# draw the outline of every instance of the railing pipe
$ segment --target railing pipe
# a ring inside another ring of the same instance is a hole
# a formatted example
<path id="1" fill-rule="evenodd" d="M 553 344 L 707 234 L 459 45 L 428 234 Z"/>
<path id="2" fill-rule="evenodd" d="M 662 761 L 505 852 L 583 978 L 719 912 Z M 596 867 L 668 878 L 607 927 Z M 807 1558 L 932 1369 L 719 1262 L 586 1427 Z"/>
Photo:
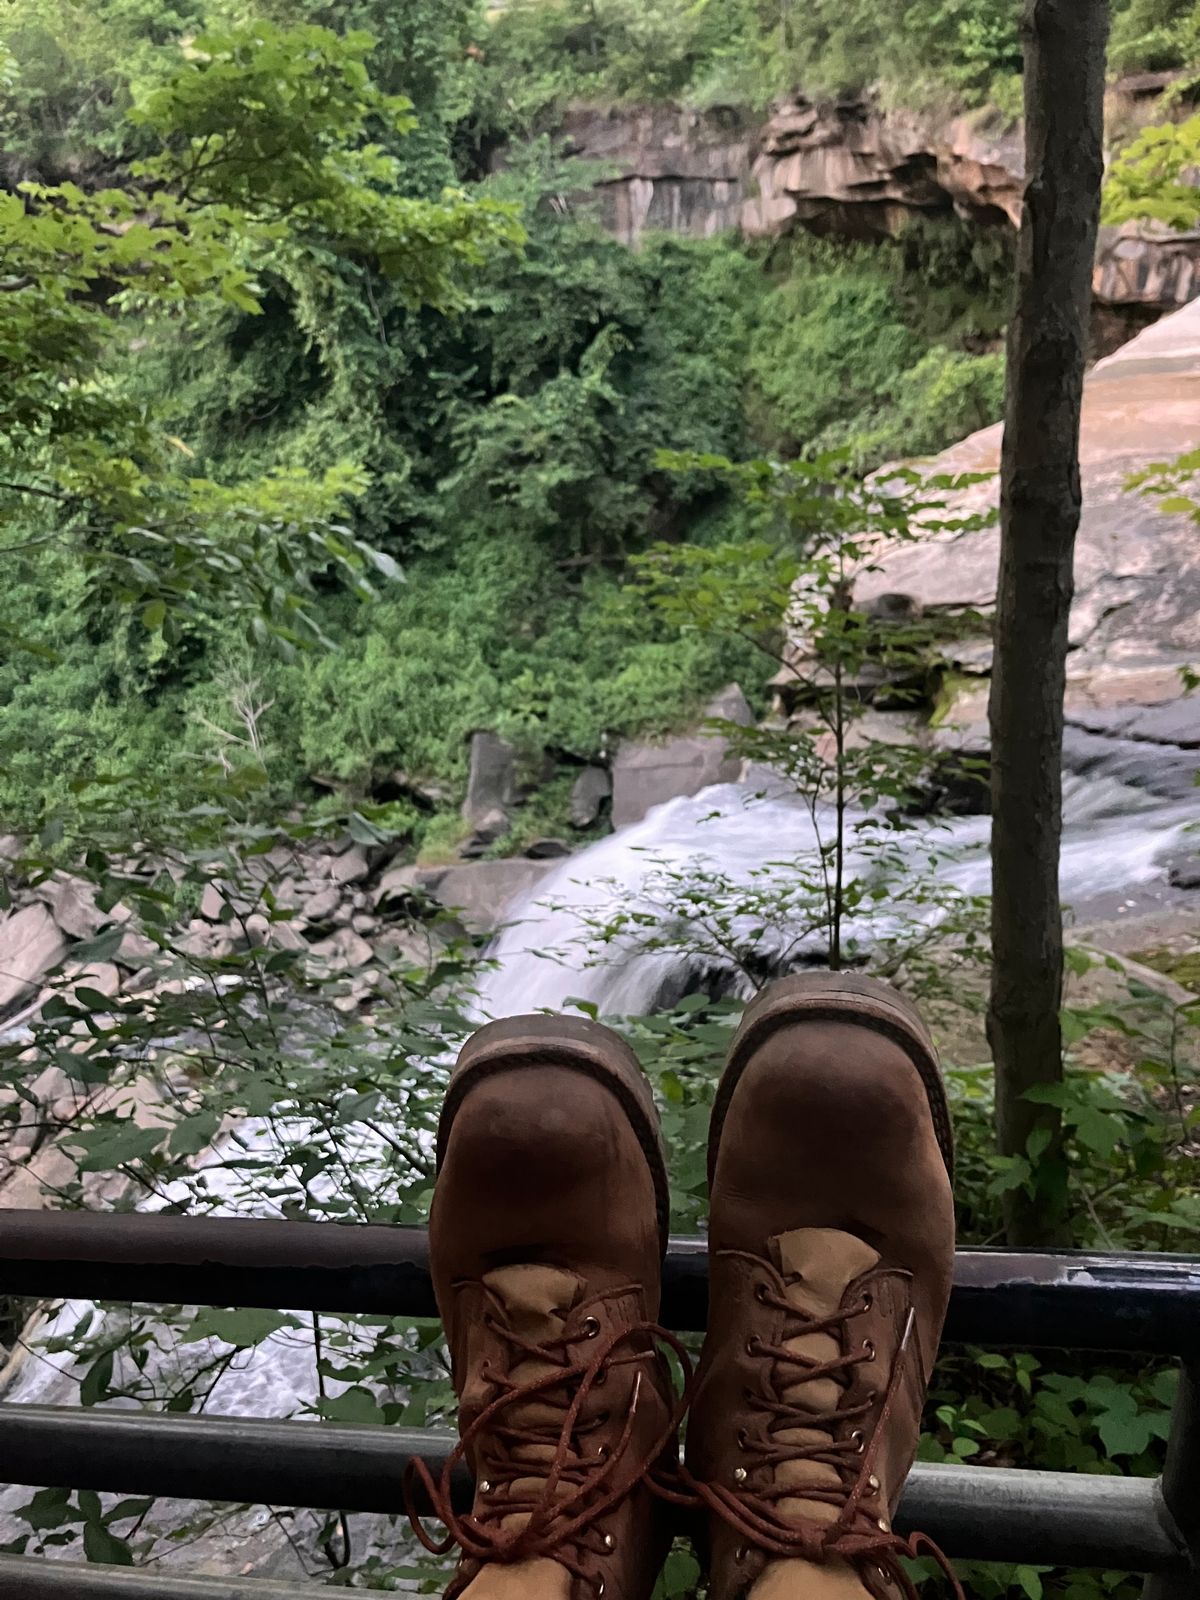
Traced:
<path id="1" fill-rule="evenodd" d="M 205 1499 L 382 1514 L 402 1512 L 404 1466 L 413 1455 L 420 1455 L 439 1475 L 455 1443 L 448 1433 L 313 1422 L 147 1414 L 98 1408 L 74 1409 L 11 1404 L 0 1406 L 0 1457 L 13 1480 L 28 1485 L 95 1489 L 130 1495 Z M 926 1531 L 953 1556 L 1052 1565 L 1080 1565 L 1182 1574 L 1188 1570 L 1180 1549 L 1157 1515 L 1155 1480 L 964 1466 L 917 1465 L 910 1477 L 897 1518 L 900 1529 Z M 470 1477 L 461 1467 L 453 1476 L 452 1496 L 460 1508 L 470 1504 Z"/>
<path id="2" fill-rule="evenodd" d="M 74 1212 L 0 1211 L 0 1293 L 36 1298 L 78 1297 L 129 1302 L 252 1306 L 328 1312 L 432 1317 L 437 1314 L 429 1276 L 428 1240 L 424 1230 L 279 1220 Z M 950 1341 L 1099 1351 L 1126 1350 L 1200 1358 L 1200 1259 L 1170 1255 L 1120 1256 L 1086 1253 L 1043 1254 L 985 1250 L 959 1252 L 946 1336 Z M 701 1331 L 707 1322 L 707 1254 L 703 1239 L 673 1237 L 664 1271 L 663 1319 L 681 1331 Z"/>

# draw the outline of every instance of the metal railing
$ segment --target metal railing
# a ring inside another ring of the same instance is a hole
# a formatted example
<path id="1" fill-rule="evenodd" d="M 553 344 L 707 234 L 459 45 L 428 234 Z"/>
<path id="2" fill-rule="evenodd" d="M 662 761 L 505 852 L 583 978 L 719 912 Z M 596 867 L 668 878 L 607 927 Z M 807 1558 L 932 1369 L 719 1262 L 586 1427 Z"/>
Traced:
<path id="1" fill-rule="evenodd" d="M 945 1338 L 950 1342 L 1175 1356 L 1183 1373 L 1162 1480 L 918 1464 L 909 1480 L 896 1521 L 901 1531 L 921 1527 L 953 1557 L 1135 1571 L 1147 1574 L 1147 1600 L 1200 1600 L 1200 1260 L 1178 1257 L 960 1251 Z M 431 1317 L 437 1315 L 429 1275 L 427 1236 L 420 1230 L 298 1222 L 0 1210 L 0 1294 Z M 454 1442 L 449 1434 L 383 1427 L 0 1404 L 0 1476 L 22 1485 L 379 1513 L 399 1510 L 401 1472 L 412 1454 L 439 1470 Z M 0 1558 L 0 1600 L 283 1600 L 297 1585 L 200 1579 L 10 1556 Z M 707 1308 L 707 1256 L 702 1240 L 673 1238 L 666 1262 L 662 1321 L 683 1332 L 704 1329 Z M 459 1503 L 469 1503 L 471 1484 L 463 1473 L 454 1484 Z"/>

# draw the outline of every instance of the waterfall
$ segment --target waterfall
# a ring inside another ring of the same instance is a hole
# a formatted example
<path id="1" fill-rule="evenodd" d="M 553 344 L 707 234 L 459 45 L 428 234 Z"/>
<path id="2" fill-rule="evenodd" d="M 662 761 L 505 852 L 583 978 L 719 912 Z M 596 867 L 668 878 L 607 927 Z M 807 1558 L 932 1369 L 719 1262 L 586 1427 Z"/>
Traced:
<path id="1" fill-rule="evenodd" d="M 587 1002 L 607 1016 L 648 1014 L 683 993 L 698 959 L 683 949 L 691 931 L 681 927 L 678 947 L 643 950 L 631 958 L 629 937 L 598 948 L 587 928 L 635 911 L 651 921 L 662 908 L 664 884 L 707 867 L 727 883 L 792 898 L 797 865 L 817 850 L 817 830 L 828 840 L 833 822 L 828 812 L 813 819 L 804 805 L 793 799 L 762 798 L 740 785 L 722 785 L 657 807 L 639 822 L 567 859 L 507 914 L 507 925 L 491 946 L 495 969 L 483 985 L 479 1002 L 483 1016 L 497 1017 Z M 1169 803 L 1110 779 L 1067 775 L 1064 787 L 1065 827 L 1061 867 L 1063 899 L 1080 919 L 1101 900 L 1165 880 L 1165 864 L 1200 815 L 1200 799 Z M 913 871 L 929 860 L 940 883 L 964 896 L 985 895 L 990 886 L 989 818 L 925 822 L 891 838 L 900 857 Z M 786 915 L 765 932 L 744 916 L 742 931 L 798 961 L 823 959 L 822 939 L 805 934 L 797 918 L 789 929 Z M 868 925 L 851 923 L 849 936 L 862 942 L 908 916 L 937 914 L 900 904 Z M 868 851 L 851 852 L 850 872 L 871 872 Z M 736 974 L 728 974 L 731 989 L 743 988 Z"/>

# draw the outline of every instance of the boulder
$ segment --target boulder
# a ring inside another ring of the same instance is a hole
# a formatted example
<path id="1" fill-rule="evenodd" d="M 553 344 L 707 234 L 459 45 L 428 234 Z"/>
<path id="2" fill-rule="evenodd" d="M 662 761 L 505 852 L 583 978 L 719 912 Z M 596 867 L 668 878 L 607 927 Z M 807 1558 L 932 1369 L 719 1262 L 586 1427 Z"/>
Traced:
<path id="1" fill-rule="evenodd" d="M 305 923 L 301 920 L 296 918 L 288 920 L 272 919 L 270 926 L 269 942 L 276 948 L 294 951 L 303 951 L 309 948 L 304 936 Z"/>
<path id="2" fill-rule="evenodd" d="M 348 1014 L 356 1010 L 369 999 L 377 988 L 382 974 L 373 969 L 369 971 L 356 973 L 349 981 L 347 992 L 336 997 L 333 1003 L 337 1011 Z"/>
<path id="3" fill-rule="evenodd" d="M 201 897 L 200 908 L 200 916 L 209 922 L 218 923 L 226 920 L 228 903 L 220 888 L 216 884 L 208 883 L 205 888 Z"/>
<path id="4" fill-rule="evenodd" d="M 66 942 L 49 908 L 39 902 L 7 916 L 0 924 L 0 1015 L 11 1011 L 48 972 L 57 965 L 66 950 Z"/>
<path id="5" fill-rule="evenodd" d="M 349 927 L 339 929 L 332 935 L 310 947 L 310 954 L 326 973 L 335 973 L 354 970 L 365 966 L 373 959 L 373 952 L 369 944 Z"/>
<path id="6" fill-rule="evenodd" d="M 480 934 L 489 932 L 502 922 L 514 903 L 533 890 L 554 866 L 554 861 L 516 858 L 459 865 L 428 876 L 429 893 L 442 905 L 457 912 L 464 927 L 468 932 Z"/>
<path id="7" fill-rule="evenodd" d="M 315 885 L 304 885 L 298 892 L 298 909 L 307 921 L 315 923 L 328 922 L 336 913 L 341 902 L 341 892 L 337 886 L 320 887 Z M 312 893 L 305 893 L 309 888 Z"/>
<path id="8" fill-rule="evenodd" d="M 507 812 L 498 807 L 480 817 L 471 834 L 461 846 L 461 854 L 469 860 L 486 854 L 489 849 L 509 832 L 511 825 L 510 818 Z"/>
<path id="9" fill-rule="evenodd" d="M 453 803 L 454 795 L 448 786 L 436 780 L 415 777 L 400 768 L 374 780 L 371 785 L 371 797 L 379 803 L 390 803 L 398 801 L 408 801 L 423 811 L 430 812 L 447 808 Z"/>
<path id="10" fill-rule="evenodd" d="M 205 919 L 193 919 L 177 942 L 177 947 L 181 953 L 198 960 L 210 960 L 221 959 L 231 954 L 234 947 L 233 937 L 224 926 L 217 926 Z"/>
<path id="11" fill-rule="evenodd" d="M 1169 863 L 1168 872 L 1169 881 L 1173 887 L 1188 890 L 1200 890 L 1200 852 L 1178 857 Z"/>
<path id="12" fill-rule="evenodd" d="M 718 693 L 710 702 L 705 710 L 705 718 L 734 724 L 740 727 L 750 727 L 754 721 L 753 711 L 739 684 L 731 683 Z"/>
<path id="13" fill-rule="evenodd" d="M 330 860 L 328 874 L 332 882 L 344 886 L 359 882 L 367 878 L 371 871 L 366 851 L 363 846 L 355 844 Z"/>
<path id="14" fill-rule="evenodd" d="M 570 804 L 570 819 L 572 826 L 581 830 L 591 828 L 599 821 L 612 796 L 612 781 L 607 769 L 595 765 L 584 768 L 577 778 L 572 789 Z"/>
<path id="15" fill-rule="evenodd" d="M 116 955 L 117 961 L 132 971 L 137 971 L 148 962 L 153 962 L 160 954 L 160 947 L 145 935 L 131 928 L 124 933 Z"/>
<path id="16" fill-rule="evenodd" d="M 1077 542 L 1066 701 L 1072 718 L 1089 708 L 1147 707 L 1156 702 L 1187 706 L 1177 671 L 1195 659 L 1200 598 L 1200 541 L 1190 515 L 1128 490 L 1131 475 L 1195 450 L 1200 409 L 1200 298 L 1153 325 L 1089 371 L 1085 383 L 1080 449 L 1084 508 Z M 994 611 L 1000 532 L 992 526 L 967 533 L 948 528 L 884 551 L 858 585 L 856 601 L 863 604 L 897 592 L 916 596 L 928 612 Z M 939 474 L 981 473 L 985 478 L 953 499 L 954 516 L 985 512 L 996 504 L 1003 426 L 999 422 L 946 451 L 929 465 Z M 1078 725 L 1084 736 L 1183 749 L 1200 711 L 1157 712 L 1155 723 Z M 971 665 L 986 671 L 986 650 Z M 948 647 L 946 655 L 964 657 L 964 650 Z"/>
<path id="17" fill-rule="evenodd" d="M 96 904 L 94 887 L 86 881 L 64 873 L 56 873 L 50 881 L 39 890 L 40 897 L 46 901 L 59 928 L 70 937 L 83 940 L 93 938 L 111 919 L 110 914 L 103 911 Z"/>
<path id="18" fill-rule="evenodd" d="M 410 926 L 393 926 L 384 930 L 374 941 L 376 957 L 385 967 L 394 967 L 428 969 L 444 947 L 443 942 L 424 925 Z"/>
<path id="19" fill-rule="evenodd" d="M 402 908 L 418 894 L 423 885 L 426 869 L 413 865 L 403 865 L 390 868 L 381 878 L 374 892 L 373 903 L 376 911 L 382 912 Z"/>
<path id="20" fill-rule="evenodd" d="M 566 841 L 553 838 L 541 838 L 531 842 L 524 853 L 527 858 L 535 860 L 549 860 L 566 858 L 572 854 L 572 847 Z"/>
<path id="21" fill-rule="evenodd" d="M 88 988 L 109 998 L 113 997 L 119 992 L 121 985 L 121 975 L 117 966 L 110 962 L 96 962 L 84 966 L 68 965 L 64 970 L 64 975 L 70 979 L 72 993 L 78 987 Z"/>
<path id="22" fill-rule="evenodd" d="M 620 744 L 612 768 L 613 795 L 612 814 L 614 827 L 619 829 L 641 820 L 652 808 L 675 798 L 689 797 L 714 784 L 736 782 L 741 775 L 741 761 L 729 756 L 727 741 L 718 734 L 701 731 L 660 742 L 625 740 Z M 753 719 L 744 694 L 733 684 L 713 700 L 705 715 L 746 726 Z"/>
<path id="23" fill-rule="evenodd" d="M 463 807 L 463 816 L 470 823 L 478 826 L 493 818 L 497 812 L 506 817 L 517 797 L 516 765 L 515 751 L 509 743 L 493 732 L 480 730 L 472 736 L 467 794 Z"/>

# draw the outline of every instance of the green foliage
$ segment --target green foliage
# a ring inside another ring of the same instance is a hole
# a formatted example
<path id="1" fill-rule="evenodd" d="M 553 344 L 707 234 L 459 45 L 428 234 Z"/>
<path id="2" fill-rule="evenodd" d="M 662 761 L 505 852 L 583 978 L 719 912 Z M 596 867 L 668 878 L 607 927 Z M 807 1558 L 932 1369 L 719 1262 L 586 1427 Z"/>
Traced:
<path id="1" fill-rule="evenodd" d="M 496 119 L 528 131 L 548 107 L 567 98 L 668 99 L 686 94 L 696 80 L 717 61 L 736 52 L 744 42 L 748 13 L 744 0 L 656 0 L 648 5 L 636 0 L 513 0 L 496 13 L 486 36 L 485 101 Z"/>
<path id="2" fill-rule="evenodd" d="M 12 178 L 36 177 L 48 182 L 70 176 L 80 180 L 110 173 L 131 147 L 124 115 L 132 100 L 132 84 L 154 73 L 165 47 L 200 25 L 200 9 L 186 0 L 168 6 L 149 0 L 109 0 L 98 6 L 78 4 L 73 0 L 5 0 L 0 7 L 0 39 L 11 66 L 0 85 L 0 133 L 3 137 L 4 165 Z"/>
<path id="3" fill-rule="evenodd" d="M 1111 223 L 1148 219 L 1182 230 L 1194 228 L 1200 218 L 1200 192 L 1193 176 L 1200 163 L 1200 114 L 1180 123 L 1170 123 L 1146 128 L 1124 149 L 1108 171 L 1104 195 L 1104 220 Z"/>
<path id="4" fill-rule="evenodd" d="M 346 528 L 405 559 L 409 578 L 364 615 L 323 592 L 312 617 L 339 654 L 285 668 L 264 658 L 246 661 L 231 615 L 200 628 L 193 616 L 171 655 L 111 631 L 81 634 L 72 615 L 27 604 L 31 592 L 75 597 L 65 569 L 45 551 L 28 552 L 0 613 L 34 650 L 0 667 L 18 718 L 9 724 L 16 746 L 0 806 L 10 818 L 25 817 L 79 771 L 148 764 L 162 773 L 195 747 L 163 751 L 162 726 L 226 717 L 219 682 L 232 655 L 273 702 L 271 775 L 284 792 L 314 769 L 359 782 L 392 765 L 458 777 L 465 732 L 493 719 L 580 755 L 596 754 L 609 736 L 670 723 L 739 667 L 696 639 L 672 637 L 643 620 L 605 621 L 620 557 L 675 521 L 709 514 L 712 486 L 663 475 L 654 456 L 664 436 L 705 449 L 740 449 L 746 306 L 764 289 L 756 265 L 734 245 L 663 242 L 634 257 L 585 222 L 562 221 L 533 208 L 527 252 L 478 273 L 474 314 L 454 319 L 413 312 L 376 279 L 373 310 L 358 281 L 336 280 L 310 310 L 272 291 L 258 317 L 233 313 L 180 336 L 165 328 L 138 353 L 135 395 L 155 405 L 171 451 L 210 483 L 261 473 L 241 494 L 251 503 L 277 482 L 301 509 L 301 491 L 331 458 L 348 462 L 334 482 L 355 491 Z M 49 736 L 68 759 L 38 767 L 28 741 L 40 701 Z M 530 183 L 537 208 L 544 177 L 507 179 L 505 200 Z M 318 348 L 309 343 L 308 317 L 320 322 Z"/>
<path id="5" fill-rule="evenodd" d="M 482 104 L 494 122 L 525 129 L 570 98 L 656 100 L 761 108 L 798 88 L 809 95 L 881 89 L 890 100 L 909 107 L 994 103 L 1018 115 L 1023 61 L 1017 0 L 910 0 L 885 12 L 862 0 L 642 0 L 515 0 L 495 12 L 485 40 Z M 1200 24 L 1196 0 L 1116 0 L 1113 59 L 1122 71 L 1196 66 Z"/>
<path id="6" fill-rule="evenodd" d="M 655 463 L 659 446 L 731 456 L 812 429 L 793 397 L 814 394 L 813 364 L 830 391 L 816 422 L 866 463 L 950 442 L 959 405 L 986 407 L 990 378 L 961 345 L 994 334 L 992 268 L 946 235 L 912 236 L 877 260 L 800 248 L 770 271 L 731 241 L 653 241 L 634 256 L 603 235 L 577 203 L 563 215 L 564 178 L 548 149 L 536 143 L 488 184 L 446 194 L 454 137 L 485 68 L 471 58 L 473 7 L 412 6 L 399 22 L 365 1 L 337 20 L 359 30 L 343 36 L 275 9 L 251 25 L 216 1 L 182 54 L 137 13 L 108 0 L 98 16 L 111 57 L 113 138 L 135 175 L 105 196 L 44 190 L 14 217 L 13 306 L 24 436 L 12 436 L 10 574 L 0 614 L 11 657 L 0 669 L 11 710 L 0 813 L 24 821 L 80 774 L 137 767 L 164 777 L 195 757 L 203 726 L 228 724 L 227 670 L 256 683 L 266 704 L 271 782 L 285 795 L 315 769 L 360 785 L 391 764 L 457 779 L 465 730 L 487 720 L 578 755 L 596 755 L 614 735 L 669 724 L 742 666 L 698 637 L 627 616 L 614 633 L 607 605 L 624 560 L 661 535 L 730 538 L 741 515 L 705 474 L 665 474 Z M 403 561 L 411 588 L 389 586 L 374 618 L 331 594 L 331 576 L 359 595 Z M 271 646 L 336 645 L 335 659 L 285 667 L 269 660 Z M 862 303 L 888 315 L 896 360 L 880 367 L 876 324 L 860 327 Z M 54 272 L 31 258 L 30 229 L 51 230 Z M 812 308 L 842 318 L 821 336 Z M 33 760 L 33 729 L 57 759 Z M 118 70 L 118 37 L 139 64 Z M 780 327 L 778 353 L 755 323 Z M 517 257 L 515 207 L 528 239 Z"/>
<path id="7" fill-rule="evenodd" d="M 371 40 L 315 28 L 281 30 L 263 25 L 196 41 L 183 66 L 135 109 L 132 119 L 156 137 L 158 151 L 133 165 L 133 186 L 87 194 L 74 185 L 22 185 L 22 194 L 0 196 L 0 281 L 5 297 L 3 348 L 8 381 L 0 417 L 0 490 L 11 509 L 27 504 L 15 550 L 70 537 L 90 575 L 97 604 L 139 608 L 146 628 L 178 643 L 183 617 L 219 603 L 262 644 L 273 634 L 290 648 L 322 637 L 301 596 L 319 572 L 338 571 L 365 597 L 368 563 L 390 578 L 396 566 L 339 523 L 348 498 L 366 486 L 355 464 L 329 466 L 318 478 L 270 469 L 256 485 L 224 486 L 186 470 L 189 446 L 157 430 L 121 383 L 133 327 L 169 321 L 178 337 L 177 310 L 226 305 L 253 316 L 260 310 L 258 276 L 290 283 L 340 255 L 351 272 L 377 270 L 395 281 L 404 300 L 447 308 L 460 298 L 459 273 L 482 263 L 487 250 L 520 242 L 510 209 L 457 194 L 434 203 L 383 192 L 399 171 L 396 160 L 363 139 L 369 123 L 389 122 L 393 133 L 408 132 L 407 103 L 374 91 L 363 63 Z"/>
<path id="8" fill-rule="evenodd" d="M 889 400 L 900 376 L 919 360 L 921 346 L 916 334 L 902 321 L 887 283 L 874 272 L 833 271 L 810 275 L 802 273 L 784 284 L 765 309 L 754 336 L 753 369 L 757 384 L 786 437 L 807 454 L 838 441 L 829 436 L 835 431 L 852 430 L 863 412 L 874 413 Z"/>
<path id="9" fill-rule="evenodd" d="M 1126 4 L 1116 7 L 1110 49 L 1110 62 L 1119 71 L 1187 69 L 1193 73 L 1200 62 L 1200 7 L 1195 0 L 1127 0 Z"/>
<path id="10" fill-rule="evenodd" d="M 790 942 L 769 941 L 784 966 L 817 935 L 834 971 L 858 957 L 847 928 L 887 909 L 897 887 L 898 855 L 885 839 L 903 828 L 928 761 L 918 750 L 855 733 L 877 683 L 889 681 L 918 704 L 936 659 L 925 627 L 874 619 L 854 606 L 856 584 L 876 567 L 881 550 L 939 531 L 965 532 L 991 519 L 961 515 L 955 497 L 979 478 L 929 478 L 903 468 L 862 481 L 838 455 L 787 464 L 765 459 L 737 464 L 719 457 L 663 452 L 662 465 L 676 470 L 713 473 L 741 496 L 762 543 L 712 546 L 662 545 L 634 561 L 630 595 L 677 627 L 751 644 L 783 670 L 777 678 L 798 714 L 783 727 L 720 726 L 733 751 L 787 783 L 808 809 L 817 847 L 807 858 L 786 864 L 768 863 L 749 890 L 711 873 L 666 871 L 667 929 L 703 930 L 712 947 L 703 953 L 734 958 L 753 982 L 756 966 L 754 947 L 777 921 L 796 930 Z M 912 906 L 937 902 L 936 851 L 930 850 L 928 881 L 906 883 L 903 896 Z M 733 956 L 737 927 L 749 930 L 750 962 Z M 626 936 L 630 927 L 622 911 L 604 936 Z M 851 851 L 872 863 L 865 872 L 851 867 Z M 888 943 L 877 934 L 862 941 L 878 953 Z M 959 911 L 954 894 L 944 896 L 943 915 Z M 912 963 L 909 953 L 893 953 L 894 969 Z M 714 920 L 702 914 L 705 902 L 718 911 Z"/>
<path id="11" fill-rule="evenodd" d="M 782 276 L 755 319 L 749 359 L 753 406 L 761 439 L 788 454 L 812 455 L 831 448 L 848 447 L 861 467 L 870 468 L 900 456 L 937 452 L 973 429 L 998 420 L 1003 410 L 1003 354 L 972 352 L 996 343 L 1006 316 L 1010 264 L 1003 240 L 970 239 L 955 225 L 912 225 L 898 240 L 871 248 L 847 248 L 816 240 L 795 241 L 775 266 Z"/>

